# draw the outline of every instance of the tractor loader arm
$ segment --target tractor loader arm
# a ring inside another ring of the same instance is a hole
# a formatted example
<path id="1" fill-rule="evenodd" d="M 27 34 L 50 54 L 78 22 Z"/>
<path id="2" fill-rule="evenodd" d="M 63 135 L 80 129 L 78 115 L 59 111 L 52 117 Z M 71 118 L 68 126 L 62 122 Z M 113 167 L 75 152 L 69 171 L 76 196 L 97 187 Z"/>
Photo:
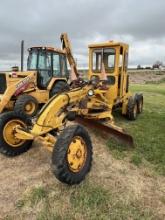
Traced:
<path id="1" fill-rule="evenodd" d="M 78 73 L 77 66 L 74 58 L 72 52 L 71 44 L 68 37 L 67 33 L 62 33 L 60 39 L 61 39 L 62 47 L 62 48 L 66 53 L 67 58 L 69 63 L 71 67 L 72 69 L 73 67 L 74 72 L 77 78 L 79 74 Z"/>

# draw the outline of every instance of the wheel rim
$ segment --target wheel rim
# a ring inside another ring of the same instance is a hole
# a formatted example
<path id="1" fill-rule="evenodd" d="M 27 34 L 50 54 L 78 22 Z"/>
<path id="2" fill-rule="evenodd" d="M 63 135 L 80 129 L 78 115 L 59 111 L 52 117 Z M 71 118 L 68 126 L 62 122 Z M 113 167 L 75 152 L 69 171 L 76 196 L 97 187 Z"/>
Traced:
<path id="1" fill-rule="evenodd" d="M 31 101 L 32 102 L 28 102 L 25 106 L 25 110 L 26 114 L 29 114 L 30 115 L 34 113 L 36 109 L 36 107 L 35 103 Z"/>
<path id="2" fill-rule="evenodd" d="M 67 153 L 67 159 L 69 168 L 72 172 L 76 173 L 80 171 L 83 168 L 86 161 L 87 155 L 87 148 L 86 144 L 82 138 L 78 136 L 75 136 L 69 146 Z"/>
<path id="3" fill-rule="evenodd" d="M 20 139 L 16 138 L 15 134 L 15 130 L 16 126 L 25 127 L 24 121 L 23 123 L 21 120 L 17 119 L 12 119 L 14 120 L 9 120 L 11 121 L 7 122 L 3 129 L 3 137 L 6 143 L 11 146 L 14 147 L 18 147 L 22 145 L 25 141 Z"/>

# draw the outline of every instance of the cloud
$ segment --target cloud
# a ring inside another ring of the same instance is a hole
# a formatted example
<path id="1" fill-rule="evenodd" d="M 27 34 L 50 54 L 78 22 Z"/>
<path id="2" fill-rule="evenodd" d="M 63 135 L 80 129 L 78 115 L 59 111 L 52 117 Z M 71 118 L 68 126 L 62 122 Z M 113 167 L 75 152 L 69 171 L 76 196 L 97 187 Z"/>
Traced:
<path id="1" fill-rule="evenodd" d="M 87 47 L 89 43 L 105 41 L 112 39 L 127 42 L 130 46 L 130 52 L 129 61 L 130 65 L 135 65 L 140 64 L 147 65 L 151 64 L 156 60 L 165 60 L 164 53 L 165 32 L 164 25 L 165 15 L 164 11 L 165 5 L 165 1 L 161 0 L 157 1 L 141 0 L 138 1 L 134 0 L 120 0 L 116 1 L 112 0 L 78 0 L 80 1 L 74 0 L 46 0 L 48 1 L 40 0 L 1 0 L 0 15 L 0 69 L 10 68 L 14 64 L 19 65 L 20 57 L 20 41 L 24 38 L 27 48 L 36 45 L 50 45 L 60 47 L 59 37 L 61 32 L 68 32 L 70 38 L 73 46 L 73 50 L 74 54 L 77 59 L 80 66 L 87 66 Z"/>

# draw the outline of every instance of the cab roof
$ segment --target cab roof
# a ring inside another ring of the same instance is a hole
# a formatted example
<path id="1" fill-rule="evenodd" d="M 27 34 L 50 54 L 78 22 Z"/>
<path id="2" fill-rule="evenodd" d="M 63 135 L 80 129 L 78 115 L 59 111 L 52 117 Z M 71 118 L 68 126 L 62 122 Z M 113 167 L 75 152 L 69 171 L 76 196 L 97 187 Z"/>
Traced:
<path id="1" fill-rule="evenodd" d="M 47 51 L 60 53 L 65 54 L 65 51 L 61 49 L 52 47 L 42 46 L 34 46 L 36 47 L 32 47 L 27 50 L 30 50 L 35 49 L 42 50 L 46 50 Z"/>
<path id="2" fill-rule="evenodd" d="M 112 47 L 119 46 L 120 46 L 128 48 L 130 46 L 128 44 L 120 42 L 113 41 L 109 41 L 107 42 L 97 43 L 88 45 L 88 48 L 96 48 L 109 47 L 114 46 Z"/>

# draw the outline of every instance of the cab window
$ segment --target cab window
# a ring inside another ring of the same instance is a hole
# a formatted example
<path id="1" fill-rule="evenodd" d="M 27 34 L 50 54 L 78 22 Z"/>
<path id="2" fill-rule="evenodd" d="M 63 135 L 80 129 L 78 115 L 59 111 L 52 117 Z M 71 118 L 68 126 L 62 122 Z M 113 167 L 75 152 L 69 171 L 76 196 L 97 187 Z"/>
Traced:
<path id="1" fill-rule="evenodd" d="M 61 76 L 64 77 L 68 77 L 69 73 L 67 69 L 67 65 L 66 56 L 65 55 L 61 55 Z"/>
<path id="2" fill-rule="evenodd" d="M 36 70 L 37 68 L 37 56 L 38 58 L 37 50 L 33 50 L 29 52 L 28 60 L 27 65 L 27 69 L 30 70 Z"/>
<path id="3" fill-rule="evenodd" d="M 108 72 L 112 72 L 114 71 L 115 63 L 115 49 L 111 48 L 107 49 L 105 49 L 104 52 L 104 60 L 105 68 Z"/>
<path id="4" fill-rule="evenodd" d="M 113 48 L 105 48 L 103 49 L 95 49 L 93 52 L 93 71 L 97 73 L 100 73 L 101 71 L 102 62 L 104 63 L 105 69 L 107 73 L 113 73 L 115 68 L 115 49 Z"/>
<path id="5" fill-rule="evenodd" d="M 60 74 L 60 58 L 59 54 L 55 54 L 54 52 L 53 57 L 53 76 L 59 76 Z"/>
<path id="6" fill-rule="evenodd" d="M 47 52 L 40 51 L 39 54 L 38 65 L 38 69 L 43 70 L 51 70 L 51 54 L 49 53 L 45 53 Z"/>
<path id="7" fill-rule="evenodd" d="M 38 60 L 38 84 L 39 88 L 44 89 L 46 88 L 52 76 L 51 65 L 51 53 L 44 51 L 39 51 Z"/>
<path id="8" fill-rule="evenodd" d="M 102 56 L 102 50 L 100 49 L 95 49 L 93 52 L 93 71 L 96 72 L 101 72 L 101 68 Z"/>
<path id="9" fill-rule="evenodd" d="M 128 52 L 126 52 L 124 58 L 124 70 L 127 71 L 128 65 Z"/>

